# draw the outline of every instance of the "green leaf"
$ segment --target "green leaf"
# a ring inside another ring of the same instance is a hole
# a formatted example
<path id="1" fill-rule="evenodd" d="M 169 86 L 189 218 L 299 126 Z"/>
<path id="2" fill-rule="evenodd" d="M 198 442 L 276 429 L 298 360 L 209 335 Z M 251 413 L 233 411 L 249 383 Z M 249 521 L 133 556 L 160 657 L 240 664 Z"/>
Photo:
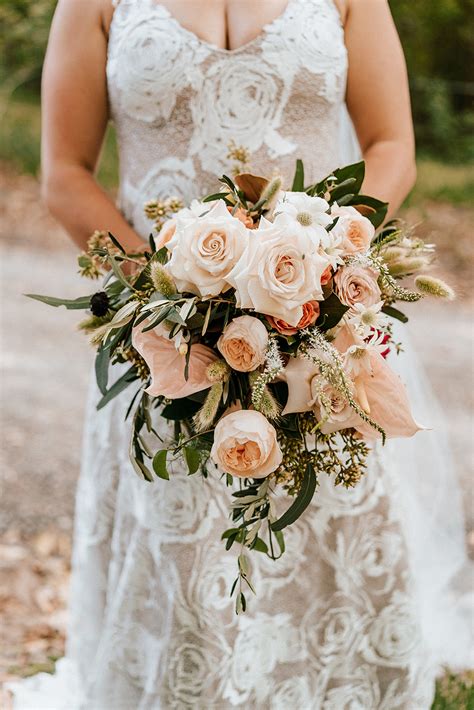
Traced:
<path id="1" fill-rule="evenodd" d="M 114 256 L 108 255 L 108 260 L 112 268 L 112 270 L 118 281 L 124 286 L 134 291 L 134 287 L 128 282 L 123 272 Z"/>
<path id="2" fill-rule="evenodd" d="M 406 315 L 395 307 L 386 305 L 381 308 L 382 312 L 389 316 L 398 320 L 403 323 L 407 323 L 409 319 Z"/>
<path id="3" fill-rule="evenodd" d="M 153 458 L 153 469 L 158 477 L 165 480 L 169 480 L 169 475 L 166 464 L 167 454 L 168 453 L 166 449 L 164 449 L 157 452 Z"/>
<path id="4" fill-rule="evenodd" d="M 135 366 L 126 371 L 106 392 L 97 405 L 97 410 L 101 409 L 110 401 L 129 386 L 134 381 L 138 379 Z"/>
<path id="5" fill-rule="evenodd" d="M 258 551 L 264 553 L 268 553 L 268 546 L 262 538 L 258 537 L 257 536 L 252 544 L 250 549 Z"/>
<path id="6" fill-rule="evenodd" d="M 354 186 L 357 181 L 356 177 L 352 176 L 341 182 L 331 191 L 331 200 L 337 201 L 344 196 L 350 193 L 353 195 Z"/>
<path id="7" fill-rule="evenodd" d="M 188 467 L 189 476 L 193 474 L 199 469 L 201 458 L 198 450 L 194 448 L 190 447 L 184 447 L 184 455 L 186 463 Z"/>
<path id="8" fill-rule="evenodd" d="M 172 420 L 178 420 L 189 419 L 197 413 L 201 406 L 201 403 L 195 402 L 188 398 L 180 398 L 172 401 L 171 404 L 167 405 L 163 408 L 162 415 L 164 418 Z"/>
<path id="9" fill-rule="evenodd" d="M 273 531 L 275 532 L 275 536 L 279 545 L 281 553 L 282 554 L 284 553 L 286 548 L 283 533 L 279 530 L 277 531 Z"/>
<path id="10" fill-rule="evenodd" d="M 23 294 L 27 297 L 44 303 L 54 307 L 64 306 L 70 310 L 87 310 L 90 306 L 90 295 L 77 298 L 72 300 L 33 294 Z"/>
<path id="11" fill-rule="evenodd" d="M 149 243 L 152 255 L 153 253 L 154 255 L 157 250 L 156 249 L 156 243 L 154 237 L 152 233 L 150 233 L 149 236 Z"/>
<path id="12" fill-rule="evenodd" d="M 355 179 L 351 186 L 351 192 L 357 194 L 361 188 L 365 174 L 365 161 L 361 161 L 335 170 L 332 174 L 336 179 L 336 182 L 333 190 L 335 190 L 346 181 L 351 178 Z M 331 192 L 331 201 L 332 199 L 332 190 Z"/>
<path id="13" fill-rule="evenodd" d="M 95 361 L 95 371 L 97 384 L 101 393 L 105 395 L 107 391 L 108 376 L 108 372 L 110 357 L 110 350 L 101 346 L 97 353 Z"/>
<path id="14" fill-rule="evenodd" d="M 297 159 L 296 164 L 295 172 L 292 186 L 291 191 L 296 192 L 304 192 L 304 167 L 303 163 L 301 159 Z"/>
<path id="15" fill-rule="evenodd" d="M 325 330 L 329 330 L 338 324 L 348 309 L 348 306 L 342 304 L 336 294 L 332 293 L 328 298 L 320 302 L 320 314 L 316 323 L 318 327 Z"/>
<path id="16" fill-rule="evenodd" d="M 361 205 L 369 207 L 373 211 L 366 215 L 369 220 L 376 228 L 383 223 L 387 213 L 388 203 L 369 196 L 359 194 L 354 196 L 348 204 L 354 206 Z"/>
<path id="17" fill-rule="evenodd" d="M 113 234 L 109 231 L 108 230 L 108 235 L 111 240 L 116 247 L 122 254 L 126 255 L 126 251 L 120 243 Z"/>
<path id="18" fill-rule="evenodd" d="M 302 514 L 312 500 L 316 488 L 317 478 L 312 463 L 308 463 L 303 478 L 300 490 L 291 505 L 286 511 L 278 520 L 271 524 L 271 529 L 276 532 L 280 531 L 297 520 Z"/>

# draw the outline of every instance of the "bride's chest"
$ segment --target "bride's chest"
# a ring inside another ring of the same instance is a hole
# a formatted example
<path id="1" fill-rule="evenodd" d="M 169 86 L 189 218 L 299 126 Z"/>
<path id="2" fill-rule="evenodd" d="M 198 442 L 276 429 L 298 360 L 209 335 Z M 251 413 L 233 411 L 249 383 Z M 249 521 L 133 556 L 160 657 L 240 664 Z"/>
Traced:
<path id="1" fill-rule="evenodd" d="M 183 25 L 165 5 L 152 0 L 117 0 L 110 30 L 107 75 L 113 115 L 117 117 L 124 113 L 137 120 L 156 123 L 168 122 L 176 107 L 188 102 L 188 113 L 195 120 L 196 111 L 202 113 L 202 105 L 211 115 L 216 104 L 226 104 L 230 113 L 251 110 L 255 103 L 269 110 L 282 110 L 290 95 L 300 92 L 306 106 L 311 99 L 332 104 L 342 101 L 345 88 L 347 56 L 339 14 L 333 0 L 290 0 L 282 5 L 281 13 L 262 26 L 259 33 L 235 49 L 227 50 L 208 41 Z"/>

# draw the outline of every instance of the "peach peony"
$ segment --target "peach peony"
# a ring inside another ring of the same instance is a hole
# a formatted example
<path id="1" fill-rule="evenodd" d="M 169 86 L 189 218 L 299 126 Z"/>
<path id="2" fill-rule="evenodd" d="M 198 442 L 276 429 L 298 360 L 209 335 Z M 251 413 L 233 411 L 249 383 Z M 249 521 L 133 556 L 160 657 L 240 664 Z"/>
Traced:
<path id="1" fill-rule="evenodd" d="M 296 327 L 291 327 L 286 321 L 270 316 L 266 316 L 269 323 L 280 333 L 288 336 L 296 334 L 301 329 L 308 327 L 316 322 L 319 316 L 320 308 L 318 301 L 309 301 L 303 305 L 303 314 Z"/>
<path id="2" fill-rule="evenodd" d="M 249 372 L 254 370 L 264 362 L 268 343 L 268 334 L 265 325 L 257 318 L 247 315 L 243 315 L 232 320 L 221 335 L 217 343 L 217 347 L 230 367 L 241 372 Z"/>
<path id="3" fill-rule="evenodd" d="M 261 413 L 251 410 L 239 410 L 224 416 L 216 426 L 214 434 L 214 441 L 211 451 L 211 457 L 214 462 L 222 471 L 238 477 L 249 478 L 264 478 L 278 468 L 282 460 L 282 453 L 277 441 L 276 430 Z"/>
<path id="4" fill-rule="evenodd" d="M 139 352 L 149 367 L 152 378 L 152 382 L 146 391 L 153 396 L 162 396 L 172 399 L 186 397 L 196 392 L 209 388 L 212 384 L 208 379 L 206 374 L 208 365 L 217 360 L 217 355 L 212 349 L 200 344 L 192 344 L 189 362 L 189 375 L 187 381 L 184 376 L 186 357 L 176 350 L 174 343 L 155 329 L 146 332 L 142 330 L 146 325 L 147 321 L 133 328 L 132 337 L 133 347 Z"/>

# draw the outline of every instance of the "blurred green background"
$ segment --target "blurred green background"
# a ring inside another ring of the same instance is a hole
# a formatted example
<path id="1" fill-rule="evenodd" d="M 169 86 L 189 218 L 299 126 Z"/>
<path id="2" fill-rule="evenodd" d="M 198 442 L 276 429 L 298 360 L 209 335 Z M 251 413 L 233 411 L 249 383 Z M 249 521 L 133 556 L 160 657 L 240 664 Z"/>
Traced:
<path id="1" fill-rule="evenodd" d="M 446 199 L 458 203 L 466 203 L 474 192 L 474 180 L 471 168 L 474 159 L 474 0 L 393 0 L 390 4 L 406 55 L 409 72 L 419 160 L 419 184 L 410 200 L 426 197 Z M 39 167 L 39 151 L 38 134 L 40 122 L 39 106 L 41 69 L 50 23 L 56 0 L 0 0 L 1 51 L 0 78 L 0 109 L 2 117 L 0 160 L 6 161 L 22 172 L 36 174 Z M 116 163 L 113 135 L 109 132 L 102 163 L 101 178 L 106 186 L 113 187 L 116 182 Z M 447 171 L 439 169 L 447 163 L 451 166 Z"/>
<path id="2" fill-rule="evenodd" d="M 405 204 L 403 213 L 411 223 L 421 222 L 420 235 L 433 234 L 448 274 L 455 274 L 460 298 L 471 299 L 472 290 L 474 163 L 474 0 L 391 0 L 390 5 L 407 58 L 417 143 L 418 183 Z M 59 239 L 39 206 L 39 191 L 36 179 L 39 173 L 40 91 L 41 71 L 50 24 L 56 0 L 0 0 L 0 192 L 7 214 L 5 240 L 28 251 L 36 240 L 36 247 L 57 249 Z M 439 682 L 434 708 L 438 710 L 474 710 L 474 672 L 458 676 L 448 673 Z M 115 189 L 117 182 L 117 160 L 113 129 L 109 128 L 106 139 L 98 178 L 106 188 Z M 52 663 L 44 667 L 23 662 L 19 674 L 53 668 Z M 66 500 L 72 499 L 72 483 Z M 62 639 L 57 655 L 62 653 Z M 25 648 L 22 640 L 18 648 Z"/>

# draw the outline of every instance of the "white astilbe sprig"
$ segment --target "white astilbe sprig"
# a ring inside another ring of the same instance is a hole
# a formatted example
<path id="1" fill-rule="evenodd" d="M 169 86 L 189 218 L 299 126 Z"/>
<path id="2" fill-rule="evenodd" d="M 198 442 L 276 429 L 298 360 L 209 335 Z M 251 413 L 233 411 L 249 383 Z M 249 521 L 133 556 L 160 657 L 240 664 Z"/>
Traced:
<path id="1" fill-rule="evenodd" d="M 301 355 L 318 366 L 321 375 L 339 392 L 345 397 L 349 405 L 360 417 L 364 421 L 381 434 L 382 442 L 385 443 L 386 436 L 385 432 L 361 407 L 354 398 L 354 386 L 352 381 L 348 376 L 345 370 L 343 358 L 337 349 L 327 341 L 325 337 L 315 325 L 313 328 L 301 331 L 305 341 L 299 351 Z"/>
<path id="2" fill-rule="evenodd" d="M 366 254 L 358 254 L 350 258 L 350 263 L 357 263 L 363 266 L 369 267 L 379 272 L 379 284 L 383 290 L 388 292 L 395 299 L 407 302 L 416 302 L 422 298 L 422 294 L 404 288 L 400 286 L 390 273 L 389 269 L 383 258 L 375 255 L 373 252 Z"/>
<path id="3" fill-rule="evenodd" d="M 284 369 L 284 364 L 278 346 L 276 339 L 270 336 L 267 346 L 265 368 L 254 380 L 252 384 L 252 403 L 257 411 L 261 411 L 264 400 L 268 391 L 266 385 L 274 380 Z"/>

